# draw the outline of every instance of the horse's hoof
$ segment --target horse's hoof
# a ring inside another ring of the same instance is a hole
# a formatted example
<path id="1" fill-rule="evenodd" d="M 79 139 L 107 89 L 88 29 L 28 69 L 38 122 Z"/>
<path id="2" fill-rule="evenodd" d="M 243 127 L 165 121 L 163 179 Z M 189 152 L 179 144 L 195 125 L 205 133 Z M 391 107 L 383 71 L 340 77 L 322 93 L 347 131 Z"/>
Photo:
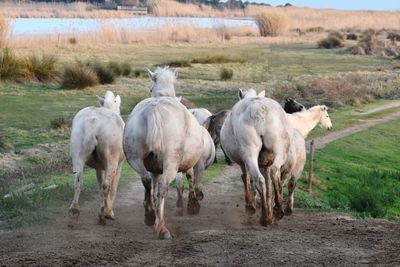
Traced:
<path id="1" fill-rule="evenodd" d="M 182 207 L 177 208 L 179 207 L 177 207 L 176 211 L 176 215 L 179 216 L 183 216 L 184 212 Z"/>
<path id="2" fill-rule="evenodd" d="M 193 215 L 195 215 L 199 213 L 200 209 L 200 205 L 197 199 L 189 199 L 189 201 L 187 205 L 187 213 Z"/>
<path id="3" fill-rule="evenodd" d="M 250 215 L 254 215 L 256 212 L 256 208 L 252 205 L 246 205 L 246 214 Z"/>
<path id="4" fill-rule="evenodd" d="M 204 196 L 203 192 L 200 190 L 196 190 L 196 195 L 197 199 L 201 201 L 202 199 L 203 201 Z"/>
<path id="5" fill-rule="evenodd" d="M 292 213 L 292 209 L 290 207 L 286 207 L 284 211 L 285 216 L 290 216 Z"/>
<path id="6" fill-rule="evenodd" d="M 106 225 L 106 220 L 105 216 L 99 214 L 98 219 L 98 224 L 100 225 L 104 225 L 102 226 Z"/>
<path id="7" fill-rule="evenodd" d="M 153 226 L 155 223 L 156 218 L 155 215 L 154 211 L 146 211 L 145 214 L 145 224 L 148 226 Z"/>
<path id="8" fill-rule="evenodd" d="M 272 224 L 273 222 L 272 218 L 270 219 L 261 217 L 260 220 L 260 224 L 263 226 L 267 226 Z"/>
<path id="9" fill-rule="evenodd" d="M 112 215 L 105 215 L 104 217 L 106 218 L 104 219 L 115 220 L 114 216 Z"/>
<path id="10" fill-rule="evenodd" d="M 171 239 L 172 237 L 169 231 L 164 227 L 163 227 L 158 234 L 158 238 L 161 239 Z"/>
<path id="11" fill-rule="evenodd" d="M 75 218 L 79 217 L 80 213 L 79 209 L 75 207 L 72 207 L 70 208 L 68 213 L 71 218 Z"/>
<path id="12" fill-rule="evenodd" d="M 279 209 L 275 206 L 273 210 L 273 214 L 276 219 L 279 220 L 283 218 L 285 214 L 283 210 Z"/>

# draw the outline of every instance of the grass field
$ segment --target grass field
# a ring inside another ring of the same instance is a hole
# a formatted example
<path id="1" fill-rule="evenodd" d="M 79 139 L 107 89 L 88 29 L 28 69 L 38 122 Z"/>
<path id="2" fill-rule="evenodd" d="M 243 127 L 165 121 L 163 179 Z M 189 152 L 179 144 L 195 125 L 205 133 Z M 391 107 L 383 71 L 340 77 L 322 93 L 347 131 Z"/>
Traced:
<path id="1" fill-rule="evenodd" d="M 204 64 L 191 63 L 191 67 L 178 68 L 177 95 L 185 97 L 199 107 L 204 107 L 213 112 L 231 108 L 236 101 L 238 89 L 254 88 L 258 91 L 266 89 L 267 95 L 281 101 L 288 96 L 294 97 L 309 106 L 323 103 L 331 107 L 330 112 L 335 131 L 371 118 L 380 117 L 400 110 L 395 108 L 363 116 L 357 115 L 359 109 L 373 108 L 399 96 L 400 81 L 398 60 L 387 57 L 373 57 L 351 56 L 342 49 L 321 50 L 312 45 L 297 44 L 285 45 L 274 45 L 257 43 L 243 45 L 237 44 L 182 44 L 154 46 L 129 45 L 65 46 L 53 47 L 45 52 L 57 55 L 59 69 L 76 61 L 131 62 L 132 74 L 128 77 L 118 78 L 114 84 L 101 85 L 83 90 L 70 90 L 60 89 L 58 83 L 49 84 L 37 83 L 0 83 L 0 141 L 9 148 L 1 153 L 14 151 L 11 157 L 16 157 L 17 166 L 33 170 L 42 168 L 45 161 L 41 154 L 30 153 L 50 145 L 58 145 L 57 156 L 67 160 L 70 129 L 68 123 L 81 108 L 88 106 L 97 106 L 96 94 L 103 95 L 105 90 L 111 90 L 122 96 L 121 115 L 125 120 L 135 104 L 147 97 L 150 83 L 145 70 L 174 61 L 185 61 L 192 62 L 196 59 L 210 57 L 222 57 L 230 61 L 225 63 L 211 62 Z M 368 172 L 363 177 L 370 177 L 376 166 L 383 179 L 388 172 L 395 173 L 395 158 L 399 151 L 394 149 L 399 123 L 383 125 L 384 130 L 373 130 L 359 134 L 365 139 L 353 139 L 353 136 L 336 142 L 317 153 L 317 168 L 314 175 L 321 180 L 321 192 L 313 198 L 300 189 L 297 193 L 297 202 L 301 207 L 328 209 L 352 210 L 350 202 L 334 205 L 328 188 L 335 188 L 334 192 L 345 192 L 345 186 L 353 185 L 357 179 L 355 174 Z M 0 194 L 5 194 L 29 182 L 35 182 L 37 189 L 53 183 L 60 185 L 53 193 L 39 189 L 32 194 L 21 194 L 5 200 L 0 199 L 0 221 L 4 221 L 7 227 L 26 223 L 29 219 L 44 220 L 42 210 L 59 205 L 67 207 L 72 198 L 72 176 L 67 161 L 63 169 L 48 170 L 43 176 L 38 170 L 31 173 L 24 171 L 22 176 L 3 172 L 10 166 L 4 166 L 0 172 L 2 185 Z M 97 183 L 92 170 L 87 170 L 85 174 L 84 199 L 90 199 L 97 195 Z M 125 164 L 120 184 L 126 184 L 136 177 L 129 165 Z M 222 170 L 222 159 L 219 164 L 211 166 L 205 175 L 205 183 Z M 14 51 L 20 56 L 45 53 L 41 50 L 22 48 Z M 224 68 L 233 70 L 233 80 L 221 81 L 220 71 Z M 395 200 L 394 208 L 383 216 L 397 219 L 399 202 Z M 51 127 L 53 121 L 62 118 L 66 121 L 65 126 L 55 129 Z M 311 133 L 310 138 L 323 135 L 325 131 L 317 129 Z M 362 145 L 368 141 L 379 140 L 375 151 L 372 144 Z M 347 175 L 344 187 L 338 174 Z M 373 94 L 367 99 L 362 97 L 367 94 Z M 385 150 L 390 160 L 385 161 Z M 344 153 L 353 151 L 355 155 Z"/>
<path id="2" fill-rule="evenodd" d="M 400 211 L 399 207 L 400 199 L 400 165 L 398 141 L 400 137 L 400 121 L 396 120 L 374 127 L 364 132 L 357 133 L 343 139 L 328 144 L 325 148 L 316 151 L 315 159 L 314 176 L 319 182 L 314 188 L 315 193 L 313 197 L 304 192 L 300 192 L 300 206 L 307 207 L 312 209 L 333 210 L 351 212 L 360 217 L 383 217 L 400 221 Z M 306 185 L 304 179 L 300 186 L 304 189 Z"/>

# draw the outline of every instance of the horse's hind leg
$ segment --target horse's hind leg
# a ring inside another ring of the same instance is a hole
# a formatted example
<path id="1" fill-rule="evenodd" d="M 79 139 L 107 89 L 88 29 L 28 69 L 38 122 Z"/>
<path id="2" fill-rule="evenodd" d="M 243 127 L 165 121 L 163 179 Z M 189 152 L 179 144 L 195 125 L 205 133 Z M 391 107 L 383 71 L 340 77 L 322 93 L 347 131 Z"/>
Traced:
<path id="1" fill-rule="evenodd" d="M 168 190 L 168 186 L 169 182 L 175 178 L 177 174 L 177 167 L 170 165 L 166 162 L 164 162 L 164 167 L 162 176 L 157 176 L 153 177 L 153 186 L 154 184 L 153 194 L 156 210 L 156 215 L 155 228 L 159 238 L 162 239 L 168 239 L 172 237 L 168 229 L 166 228 L 164 218 L 164 204 L 166 195 Z"/>
<path id="2" fill-rule="evenodd" d="M 182 216 L 183 214 L 183 194 L 184 188 L 182 178 L 182 173 L 178 173 L 176 177 L 176 181 L 177 197 L 178 198 L 176 204 L 176 211 L 177 215 Z"/>
<path id="3" fill-rule="evenodd" d="M 100 196 L 101 200 L 99 210 L 98 216 L 99 214 L 99 219 L 98 223 L 103 225 L 106 223 L 105 220 L 104 216 L 102 216 L 104 209 L 104 203 L 102 189 L 103 180 L 105 179 L 105 171 L 100 169 L 96 169 L 96 175 L 98 183 Z"/>
<path id="4" fill-rule="evenodd" d="M 122 164 L 124 162 L 119 162 L 118 166 L 116 169 L 115 175 L 113 176 L 111 181 L 110 182 L 110 198 L 109 196 L 110 201 L 110 205 L 111 209 L 112 217 L 107 219 L 114 219 L 113 207 L 117 192 L 120 175 L 121 174 Z"/>
<path id="5" fill-rule="evenodd" d="M 188 214 L 193 214 L 191 215 L 198 214 L 200 209 L 200 205 L 196 195 L 194 183 L 194 175 L 193 168 L 186 172 L 186 174 L 189 184 L 189 198 L 187 206 L 187 210 Z"/>
<path id="6" fill-rule="evenodd" d="M 280 168 L 277 167 L 274 161 L 274 164 L 268 168 L 268 174 L 271 179 L 274 186 L 275 197 L 275 201 L 274 214 L 275 218 L 279 220 L 280 219 L 284 216 L 282 196 L 282 188 L 281 177 Z"/>
<path id="7" fill-rule="evenodd" d="M 271 185 L 271 181 L 268 176 L 264 177 L 261 173 L 258 167 L 258 162 L 257 158 L 251 158 L 245 161 L 246 167 L 249 171 L 251 177 L 254 181 L 256 188 L 260 195 L 261 203 L 261 211 L 260 224 L 264 226 L 269 225 L 267 224 L 272 224 L 272 200 Z"/>
<path id="8" fill-rule="evenodd" d="M 256 211 L 256 209 L 253 202 L 254 197 L 253 194 L 250 189 L 250 176 L 244 165 L 240 165 L 242 172 L 242 173 L 241 177 L 244 184 L 245 197 L 246 207 L 246 212 L 249 214 L 254 214 Z"/>
<path id="9" fill-rule="evenodd" d="M 80 213 L 79 208 L 79 201 L 80 193 L 82 189 L 83 179 L 83 172 L 84 162 L 80 160 L 73 159 L 73 164 L 74 184 L 74 197 L 69 209 L 69 215 L 72 217 L 78 217 Z"/>
<path id="10" fill-rule="evenodd" d="M 293 210 L 294 202 L 294 191 L 297 183 L 297 179 L 293 176 L 292 176 L 288 184 L 288 189 L 287 204 L 284 211 L 285 215 L 291 215 Z"/>

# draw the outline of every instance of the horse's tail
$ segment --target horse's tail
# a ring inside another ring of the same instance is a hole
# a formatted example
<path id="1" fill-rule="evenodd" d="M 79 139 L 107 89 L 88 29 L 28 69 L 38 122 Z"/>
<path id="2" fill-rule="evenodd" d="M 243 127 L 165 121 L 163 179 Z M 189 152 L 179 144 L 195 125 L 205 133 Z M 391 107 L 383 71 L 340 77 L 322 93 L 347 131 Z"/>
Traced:
<path id="1" fill-rule="evenodd" d="M 163 138 L 162 131 L 162 125 L 163 121 L 160 110 L 157 107 L 153 106 L 149 110 L 148 114 L 147 115 L 147 127 L 146 144 L 148 145 L 149 151 L 153 152 L 154 154 L 158 154 L 162 151 L 163 147 L 162 136 Z"/>

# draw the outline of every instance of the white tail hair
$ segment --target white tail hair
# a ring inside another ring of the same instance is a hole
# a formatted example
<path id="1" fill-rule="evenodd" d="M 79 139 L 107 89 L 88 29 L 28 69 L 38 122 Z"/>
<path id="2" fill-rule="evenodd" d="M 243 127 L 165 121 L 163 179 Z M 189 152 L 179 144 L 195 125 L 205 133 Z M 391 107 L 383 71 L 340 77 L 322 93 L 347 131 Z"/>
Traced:
<path id="1" fill-rule="evenodd" d="M 155 154 L 157 155 L 158 154 L 162 151 L 163 147 L 162 136 L 162 130 L 161 126 L 163 121 L 160 110 L 155 106 L 152 106 L 147 115 L 147 129 L 146 142 L 149 146 L 149 150 Z"/>

